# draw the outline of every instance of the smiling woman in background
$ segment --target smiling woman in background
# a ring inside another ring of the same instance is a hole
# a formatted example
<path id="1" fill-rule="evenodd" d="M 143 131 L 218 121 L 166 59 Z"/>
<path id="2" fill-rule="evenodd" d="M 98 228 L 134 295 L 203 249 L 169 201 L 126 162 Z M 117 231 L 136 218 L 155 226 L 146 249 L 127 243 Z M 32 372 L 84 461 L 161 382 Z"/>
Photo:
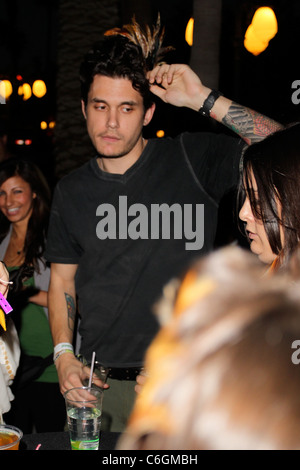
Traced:
<path id="1" fill-rule="evenodd" d="M 13 385 L 13 392 L 15 396 L 11 410 L 5 417 L 6 422 L 21 428 L 24 433 L 31 433 L 34 428 L 37 432 L 56 431 L 64 429 L 65 413 L 63 399 L 59 390 L 57 374 L 55 367 L 52 363 L 53 345 L 47 315 L 47 301 L 50 270 L 43 259 L 43 255 L 48 221 L 50 202 L 50 191 L 46 182 L 39 169 L 30 161 L 12 158 L 0 164 L 0 259 L 4 260 L 10 273 L 10 277 L 14 282 L 13 289 L 10 293 L 9 300 L 14 309 L 12 317 L 18 332 L 21 348 L 21 359 L 19 369 Z M 47 411 L 44 409 L 47 402 Z M 30 377 L 26 374 L 30 371 Z"/>
<path id="2" fill-rule="evenodd" d="M 269 265 L 273 270 L 287 264 L 298 245 L 300 236 L 300 124 L 297 123 L 268 137 L 264 140 L 247 148 L 243 160 L 243 176 L 240 187 L 239 195 L 243 205 L 240 210 L 239 216 L 244 225 L 250 244 L 251 251 L 257 255 L 261 261 Z"/>

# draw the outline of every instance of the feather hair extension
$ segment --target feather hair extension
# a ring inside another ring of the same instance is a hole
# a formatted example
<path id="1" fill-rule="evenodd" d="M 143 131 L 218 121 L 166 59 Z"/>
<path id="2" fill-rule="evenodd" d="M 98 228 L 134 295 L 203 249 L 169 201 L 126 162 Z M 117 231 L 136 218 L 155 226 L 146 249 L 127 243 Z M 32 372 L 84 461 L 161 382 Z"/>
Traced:
<path id="1" fill-rule="evenodd" d="M 121 36 L 125 37 L 136 45 L 140 47 L 146 63 L 146 67 L 150 69 L 156 66 L 161 61 L 165 54 L 174 48 L 171 46 L 162 47 L 165 32 L 165 28 L 161 26 L 160 14 L 159 14 L 155 25 L 152 30 L 147 24 L 145 27 L 145 32 L 137 22 L 134 15 L 132 19 L 132 24 L 125 25 L 120 28 L 117 27 L 105 32 L 105 36 L 121 35 Z"/>

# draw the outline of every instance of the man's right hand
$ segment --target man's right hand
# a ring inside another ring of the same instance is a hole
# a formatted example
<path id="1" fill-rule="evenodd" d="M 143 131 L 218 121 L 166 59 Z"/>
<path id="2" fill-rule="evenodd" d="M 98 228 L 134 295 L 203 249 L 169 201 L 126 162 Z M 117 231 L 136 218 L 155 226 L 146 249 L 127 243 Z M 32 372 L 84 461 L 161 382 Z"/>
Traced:
<path id="1" fill-rule="evenodd" d="M 88 374 L 84 371 L 84 367 L 82 363 L 76 358 L 74 354 L 70 352 L 65 353 L 60 355 L 55 362 L 56 367 L 58 375 L 60 386 L 60 390 L 62 394 L 68 390 L 75 387 L 82 387 L 84 379 L 88 378 Z"/>

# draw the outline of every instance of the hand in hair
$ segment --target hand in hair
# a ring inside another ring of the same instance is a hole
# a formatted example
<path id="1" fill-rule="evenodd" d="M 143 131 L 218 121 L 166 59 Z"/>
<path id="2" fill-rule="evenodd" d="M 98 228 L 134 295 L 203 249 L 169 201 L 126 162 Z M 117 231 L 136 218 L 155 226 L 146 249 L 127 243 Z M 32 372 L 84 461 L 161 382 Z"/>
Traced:
<path id="1" fill-rule="evenodd" d="M 209 89 L 204 86 L 199 78 L 190 67 L 184 64 L 163 64 L 156 67 L 148 73 L 148 77 L 150 85 L 151 92 L 167 103 L 180 107 L 188 107 L 192 109 L 198 110 L 203 102 L 202 94 L 206 96 L 209 92 Z"/>

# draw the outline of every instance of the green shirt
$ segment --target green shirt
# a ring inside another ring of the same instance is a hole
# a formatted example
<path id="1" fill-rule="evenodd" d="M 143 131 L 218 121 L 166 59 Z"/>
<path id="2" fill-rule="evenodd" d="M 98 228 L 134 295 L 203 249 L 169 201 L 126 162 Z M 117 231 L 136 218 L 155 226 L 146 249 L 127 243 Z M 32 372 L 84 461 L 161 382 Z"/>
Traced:
<path id="1" fill-rule="evenodd" d="M 46 357 L 53 352 L 53 343 L 48 319 L 42 306 L 29 302 L 27 306 L 21 311 L 21 324 L 19 332 L 19 338 L 22 351 L 26 354 L 32 356 L 37 356 Z M 58 382 L 58 378 L 55 365 L 53 364 L 47 367 L 41 375 L 36 381 L 41 382 Z M 33 277 L 25 281 L 24 286 L 34 286 L 34 279 Z"/>

